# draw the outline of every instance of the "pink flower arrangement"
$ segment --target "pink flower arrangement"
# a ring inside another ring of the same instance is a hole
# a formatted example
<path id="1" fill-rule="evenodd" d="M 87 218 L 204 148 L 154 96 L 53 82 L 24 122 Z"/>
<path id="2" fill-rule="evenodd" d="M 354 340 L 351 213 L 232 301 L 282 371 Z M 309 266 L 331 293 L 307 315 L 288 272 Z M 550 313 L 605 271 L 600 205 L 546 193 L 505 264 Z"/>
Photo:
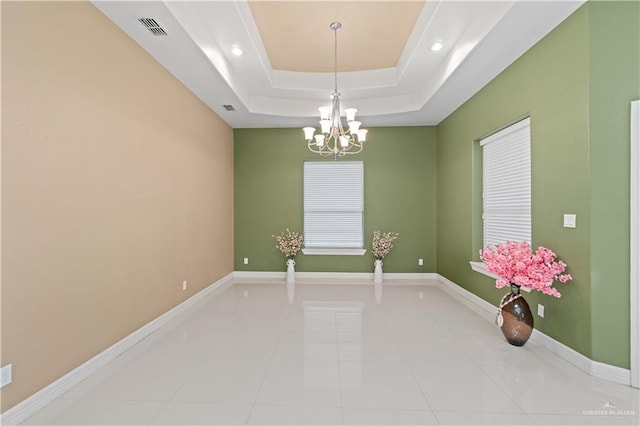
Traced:
<path id="1" fill-rule="evenodd" d="M 558 298 L 562 296 L 552 285 L 555 280 L 564 283 L 572 279 L 572 275 L 563 273 L 567 266 L 564 262 L 556 260 L 556 253 L 544 247 L 539 247 L 534 254 L 530 245 L 525 242 L 509 241 L 495 246 L 488 246 L 480 251 L 480 256 L 484 263 L 486 269 L 500 277 L 496 282 L 496 287 L 501 288 L 513 284 L 541 292 Z"/>

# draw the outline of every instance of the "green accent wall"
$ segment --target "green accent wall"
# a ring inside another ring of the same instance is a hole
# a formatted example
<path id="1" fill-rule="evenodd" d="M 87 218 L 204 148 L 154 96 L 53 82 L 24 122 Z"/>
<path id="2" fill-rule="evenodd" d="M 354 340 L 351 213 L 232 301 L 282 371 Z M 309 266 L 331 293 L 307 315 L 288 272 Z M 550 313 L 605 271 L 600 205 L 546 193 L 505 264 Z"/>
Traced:
<path id="1" fill-rule="evenodd" d="M 640 99 L 640 2 L 596 2 L 589 4 L 590 76 L 590 144 L 591 272 L 592 358 L 601 362 L 628 368 L 630 348 L 629 336 L 630 330 L 629 302 L 630 298 L 629 253 L 630 237 L 630 186 L 630 101 Z"/>
<path id="2" fill-rule="evenodd" d="M 436 272 L 436 129 L 432 127 L 398 127 L 394 128 L 370 128 L 365 148 L 362 153 L 344 158 L 348 160 L 364 161 L 364 231 L 367 253 L 362 256 L 331 256 L 299 254 L 296 259 L 296 270 L 300 272 L 373 272 L 373 257 L 370 250 L 373 231 L 379 229 L 384 232 L 393 231 L 400 234 L 384 263 L 384 272 Z M 342 161 L 323 158 L 309 151 L 301 129 L 283 128 L 265 129 L 234 129 L 234 199 L 235 271 L 286 271 L 285 258 L 275 246 L 275 240 L 270 236 L 288 229 L 303 232 L 303 162 L 307 160 Z M 424 258 L 424 266 L 418 266 L 418 258 Z M 249 258 L 249 265 L 242 264 L 245 257 Z"/>
<path id="3" fill-rule="evenodd" d="M 557 285 L 564 297 L 557 299 L 537 293 L 526 294 L 534 313 L 539 302 L 545 305 L 545 318 L 535 317 L 535 325 L 539 330 L 594 360 L 626 368 L 629 362 L 629 102 L 640 97 L 640 22 L 637 2 L 588 2 L 439 125 L 437 129 L 438 180 L 437 197 L 437 272 L 495 305 L 505 291 L 495 289 L 493 280 L 471 270 L 468 261 L 478 259 L 477 251 L 481 248 L 481 152 L 477 140 L 522 117 L 531 116 L 532 156 L 532 217 L 533 245 L 550 247 L 567 263 L 574 281 Z M 562 226 L 563 213 L 577 213 L 577 229 L 567 229 Z"/>

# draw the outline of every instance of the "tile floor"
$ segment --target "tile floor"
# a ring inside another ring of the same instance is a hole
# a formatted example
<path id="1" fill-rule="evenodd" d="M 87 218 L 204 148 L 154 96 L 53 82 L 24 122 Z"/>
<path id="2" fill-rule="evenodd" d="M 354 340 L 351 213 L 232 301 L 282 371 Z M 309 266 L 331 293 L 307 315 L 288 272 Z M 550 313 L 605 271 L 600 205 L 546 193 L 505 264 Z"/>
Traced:
<path id="1" fill-rule="evenodd" d="M 210 296 L 29 418 L 24 424 L 207 424 L 394 424 L 466 424 L 543 425 L 640 424 L 639 390 L 591 377 L 531 341 L 519 348 L 508 345 L 497 327 L 435 285 L 417 286 L 385 286 L 383 295 L 374 295 L 373 285 L 300 284 L 287 288 L 283 283 L 247 282 L 236 284 L 217 295 Z"/>

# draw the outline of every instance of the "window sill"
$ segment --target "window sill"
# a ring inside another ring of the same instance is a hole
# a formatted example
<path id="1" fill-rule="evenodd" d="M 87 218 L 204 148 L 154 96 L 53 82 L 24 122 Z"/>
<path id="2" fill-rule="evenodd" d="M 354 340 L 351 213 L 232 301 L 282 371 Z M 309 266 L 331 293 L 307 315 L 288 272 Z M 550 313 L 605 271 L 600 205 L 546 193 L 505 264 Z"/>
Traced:
<path id="1" fill-rule="evenodd" d="M 471 269 L 477 272 L 487 276 L 495 279 L 499 279 L 500 278 L 496 275 L 486 270 L 483 262 L 479 262 L 471 261 L 469 263 L 471 267 Z"/>
<path id="2" fill-rule="evenodd" d="M 474 271 L 492 278 L 495 279 L 499 279 L 500 277 L 486 270 L 483 262 L 478 262 L 470 261 L 469 263 L 471 267 Z M 530 293 L 531 289 L 523 287 L 520 287 L 522 291 Z"/>
<path id="3" fill-rule="evenodd" d="M 359 255 L 363 255 L 366 253 L 366 249 L 334 249 L 304 248 L 302 250 L 303 254 L 308 255 L 355 255 L 353 256 Z"/>

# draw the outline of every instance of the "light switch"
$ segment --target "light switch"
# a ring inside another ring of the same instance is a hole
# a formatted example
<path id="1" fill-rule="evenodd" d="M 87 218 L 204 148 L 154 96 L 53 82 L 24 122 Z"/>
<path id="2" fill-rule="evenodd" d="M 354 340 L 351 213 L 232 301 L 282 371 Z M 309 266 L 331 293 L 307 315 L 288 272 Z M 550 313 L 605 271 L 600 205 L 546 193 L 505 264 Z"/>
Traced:
<path id="1" fill-rule="evenodd" d="M 563 225 L 566 228 L 576 228 L 576 214 L 564 214 L 564 218 Z"/>

